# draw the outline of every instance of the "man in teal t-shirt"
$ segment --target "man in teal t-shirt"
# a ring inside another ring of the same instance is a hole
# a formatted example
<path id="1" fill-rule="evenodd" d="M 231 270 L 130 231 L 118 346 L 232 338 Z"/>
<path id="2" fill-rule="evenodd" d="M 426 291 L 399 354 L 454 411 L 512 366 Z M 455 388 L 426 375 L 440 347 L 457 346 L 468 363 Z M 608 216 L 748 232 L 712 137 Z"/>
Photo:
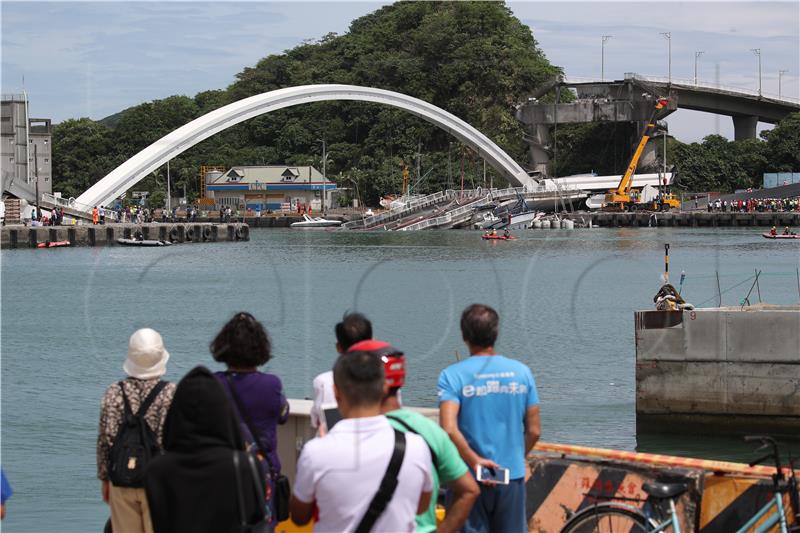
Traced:
<path id="1" fill-rule="evenodd" d="M 496 354 L 494 348 L 499 328 L 499 319 L 496 311 L 488 306 L 474 303 L 464 311 L 461 318 L 462 337 L 470 352 L 470 358 L 447 367 L 440 373 L 438 384 L 441 424 L 471 469 L 481 466 L 493 469 L 508 469 L 508 483 L 485 481 L 480 484 L 481 494 L 474 506 L 463 530 L 467 533 L 482 533 L 498 531 L 527 531 L 525 508 L 526 495 L 524 481 L 526 456 L 539 438 L 540 430 L 538 394 L 533 376 L 528 366 L 518 361 Z"/>
<path id="2" fill-rule="evenodd" d="M 381 358 L 384 364 L 387 392 L 380 410 L 389 420 L 391 425 L 400 431 L 416 433 L 422 437 L 430 449 L 433 466 L 433 497 L 427 512 L 416 516 L 416 533 L 436 532 L 441 533 L 457 532 L 463 526 L 480 491 L 466 464 L 461 458 L 457 449 L 448 436 L 438 424 L 417 412 L 402 408 L 398 395 L 405 379 L 405 359 L 403 353 L 383 341 L 367 340 L 352 345 L 349 351 L 363 351 L 372 353 Z M 436 496 L 441 485 L 446 485 L 453 495 L 445 519 L 437 528 L 436 517 Z"/>

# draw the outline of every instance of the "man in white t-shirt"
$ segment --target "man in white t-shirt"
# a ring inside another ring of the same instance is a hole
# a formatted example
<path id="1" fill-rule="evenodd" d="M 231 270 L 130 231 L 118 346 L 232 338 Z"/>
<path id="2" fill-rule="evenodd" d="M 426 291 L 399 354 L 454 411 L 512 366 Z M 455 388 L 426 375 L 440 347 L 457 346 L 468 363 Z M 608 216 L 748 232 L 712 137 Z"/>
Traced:
<path id="1" fill-rule="evenodd" d="M 324 437 L 316 438 L 306 443 L 299 458 L 290 509 L 293 521 L 299 525 L 306 525 L 313 517 L 315 505 L 319 510 L 319 521 L 314 524 L 314 532 L 348 532 L 356 530 L 366 514 L 388 468 L 395 449 L 395 431 L 384 416 L 380 415 L 382 400 L 387 391 L 382 361 L 369 352 L 356 351 L 340 355 L 333 368 L 334 392 L 342 418 Z M 427 510 L 431 497 L 432 485 L 430 452 L 424 440 L 416 434 L 405 433 L 405 451 L 397 476 L 397 485 L 384 511 L 377 518 L 371 530 L 412 533 L 415 529 L 415 516 Z"/>
<path id="2" fill-rule="evenodd" d="M 325 421 L 324 410 L 329 409 L 334 409 L 338 406 L 333 391 L 333 371 L 329 371 L 319 374 L 313 381 L 313 403 L 310 413 L 310 425 L 318 430 L 318 436 L 324 436 L 328 429 Z M 360 341 L 372 339 L 372 323 L 361 313 L 347 313 L 335 327 L 336 341 L 336 349 L 339 354 L 345 353 L 352 345 Z"/>

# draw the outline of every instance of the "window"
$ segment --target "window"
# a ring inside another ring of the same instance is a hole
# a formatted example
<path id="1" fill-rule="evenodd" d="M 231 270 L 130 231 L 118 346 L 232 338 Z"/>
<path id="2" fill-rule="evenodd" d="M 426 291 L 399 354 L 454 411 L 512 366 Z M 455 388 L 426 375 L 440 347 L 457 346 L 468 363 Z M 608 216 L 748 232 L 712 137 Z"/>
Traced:
<path id="1" fill-rule="evenodd" d="M 44 141 L 44 145 L 47 145 L 48 144 L 48 140 L 46 138 Z"/>
<path id="2" fill-rule="evenodd" d="M 44 158 L 44 162 L 47 163 L 49 162 L 49 158 Z"/>

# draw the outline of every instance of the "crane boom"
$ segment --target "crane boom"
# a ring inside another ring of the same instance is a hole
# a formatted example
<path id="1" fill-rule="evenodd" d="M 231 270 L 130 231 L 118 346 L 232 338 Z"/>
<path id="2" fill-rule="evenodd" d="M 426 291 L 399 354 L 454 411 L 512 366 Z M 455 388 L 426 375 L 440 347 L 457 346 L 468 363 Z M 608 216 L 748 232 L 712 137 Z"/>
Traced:
<path id="1" fill-rule="evenodd" d="M 668 105 L 668 99 L 661 97 L 657 102 L 637 147 L 632 156 L 628 166 L 619 183 L 617 188 L 608 192 L 605 200 L 607 205 L 620 205 L 629 204 L 631 201 L 629 194 L 633 183 L 633 176 L 645 147 L 656 127 L 656 119 L 661 110 Z"/>

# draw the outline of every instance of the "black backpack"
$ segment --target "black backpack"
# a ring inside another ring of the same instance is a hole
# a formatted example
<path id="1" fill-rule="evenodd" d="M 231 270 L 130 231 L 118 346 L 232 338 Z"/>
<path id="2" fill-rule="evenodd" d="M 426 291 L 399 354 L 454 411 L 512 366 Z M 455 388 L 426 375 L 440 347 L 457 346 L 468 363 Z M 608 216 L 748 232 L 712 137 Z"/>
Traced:
<path id="1" fill-rule="evenodd" d="M 168 382 L 159 381 L 151 391 L 142 403 L 137 413 L 133 414 L 123 386 L 123 382 L 119 382 L 124 404 L 124 411 L 123 418 L 110 450 L 109 463 L 109 480 L 114 486 L 140 488 L 144 486 L 144 476 L 147 465 L 151 458 L 161 453 L 155 433 L 147 423 L 144 417 L 152 403 Z"/>

